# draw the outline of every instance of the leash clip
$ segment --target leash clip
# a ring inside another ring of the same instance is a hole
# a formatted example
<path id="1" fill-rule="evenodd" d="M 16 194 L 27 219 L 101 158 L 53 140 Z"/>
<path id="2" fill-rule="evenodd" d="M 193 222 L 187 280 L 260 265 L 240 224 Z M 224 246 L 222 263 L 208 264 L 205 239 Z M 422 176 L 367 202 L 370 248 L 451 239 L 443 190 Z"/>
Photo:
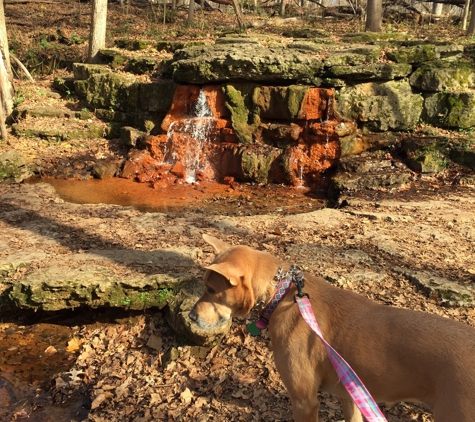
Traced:
<path id="1" fill-rule="evenodd" d="M 304 282 L 304 274 L 303 272 L 298 270 L 295 266 L 292 266 L 289 272 L 291 274 L 292 278 L 293 281 L 296 286 L 298 293 L 294 295 L 294 302 L 297 302 L 297 297 L 300 298 L 306 297 L 310 300 L 310 297 L 308 293 L 303 292 Z"/>

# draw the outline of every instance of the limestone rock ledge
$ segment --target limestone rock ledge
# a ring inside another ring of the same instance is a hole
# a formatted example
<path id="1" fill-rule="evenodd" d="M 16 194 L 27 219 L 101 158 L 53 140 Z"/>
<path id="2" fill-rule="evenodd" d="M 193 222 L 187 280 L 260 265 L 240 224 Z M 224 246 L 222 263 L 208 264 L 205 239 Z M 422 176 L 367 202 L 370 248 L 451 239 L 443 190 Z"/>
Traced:
<path id="1" fill-rule="evenodd" d="M 133 277 L 123 278 L 118 276 L 108 267 L 95 264 L 85 264 L 75 268 L 70 268 L 59 266 L 53 266 L 37 270 L 28 275 L 13 286 L 9 293 L 9 298 L 16 308 L 52 311 L 74 309 L 85 306 L 93 308 L 106 307 L 120 307 L 133 310 L 140 310 L 153 307 L 162 308 L 166 306 L 168 302 L 173 300 L 181 284 L 194 278 L 191 274 L 181 273 L 172 275 L 166 274 L 157 274 L 141 277 Z"/>

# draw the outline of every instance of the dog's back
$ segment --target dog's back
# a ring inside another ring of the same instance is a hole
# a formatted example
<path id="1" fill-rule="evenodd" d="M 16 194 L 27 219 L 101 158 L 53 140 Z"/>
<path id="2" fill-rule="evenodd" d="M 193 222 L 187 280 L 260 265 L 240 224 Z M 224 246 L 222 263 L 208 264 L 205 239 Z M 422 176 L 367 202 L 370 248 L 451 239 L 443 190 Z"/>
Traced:
<path id="1" fill-rule="evenodd" d="M 437 421 L 475 421 L 475 329 L 462 323 L 446 318 L 421 312 L 381 305 L 352 292 L 335 287 L 319 277 L 306 276 L 305 291 L 309 293 L 314 313 L 325 338 L 349 363 L 378 402 L 420 401 L 432 408 Z M 316 382 L 320 384 L 319 389 L 338 395 L 346 394 L 334 371 L 322 345 L 300 316 L 297 306 L 293 302 L 292 289 L 276 310 L 271 320 L 270 331 L 277 365 L 283 367 L 281 360 L 293 359 L 300 361 L 309 359 L 305 365 L 311 365 L 318 373 Z M 293 327 L 285 336 L 283 327 Z M 284 348 L 283 354 L 278 350 Z"/>

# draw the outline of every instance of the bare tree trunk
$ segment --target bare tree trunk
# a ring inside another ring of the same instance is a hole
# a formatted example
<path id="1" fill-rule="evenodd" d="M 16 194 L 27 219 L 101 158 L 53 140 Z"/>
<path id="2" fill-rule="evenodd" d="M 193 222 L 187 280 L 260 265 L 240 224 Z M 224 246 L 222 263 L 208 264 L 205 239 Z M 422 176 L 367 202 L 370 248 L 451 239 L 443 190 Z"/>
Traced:
<path id="1" fill-rule="evenodd" d="M 442 13 L 443 8 L 443 4 L 441 3 L 433 3 L 432 9 L 432 13 L 437 16 L 441 15 Z"/>
<path id="2" fill-rule="evenodd" d="M 235 9 L 236 16 L 238 21 L 238 25 L 241 32 L 245 32 L 244 20 L 239 2 L 239 0 L 232 0 L 234 11 Z"/>
<path id="3" fill-rule="evenodd" d="M 471 9 L 471 15 L 468 29 L 466 35 L 469 36 L 475 35 L 475 8 L 474 4 L 472 4 Z"/>
<path id="4" fill-rule="evenodd" d="M 2 139 L 7 140 L 7 133 L 5 121 L 6 119 L 11 113 L 13 109 L 13 101 L 14 91 L 12 82 L 13 78 L 10 63 L 7 33 L 6 30 L 4 10 L 3 0 L 0 0 L 0 131 Z"/>
<path id="5" fill-rule="evenodd" d="M 470 0 L 465 0 L 465 3 L 463 11 L 462 22 L 462 29 L 465 30 L 467 29 L 467 25 L 468 15 L 470 8 Z"/>
<path id="6" fill-rule="evenodd" d="M 187 25 L 191 25 L 193 21 L 194 17 L 194 0 L 190 0 L 189 6 L 188 13 Z"/>
<path id="7" fill-rule="evenodd" d="M 285 16 L 286 4 L 287 6 L 287 0 L 281 0 L 280 9 L 280 16 L 283 17 Z"/>
<path id="8" fill-rule="evenodd" d="M 368 0 L 367 5 L 367 12 L 365 30 L 371 32 L 381 32 L 382 20 L 382 0 Z"/>
<path id="9" fill-rule="evenodd" d="M 101 49 L 105 48 L 106 34 L 107 8 L 107 0 L 93 0 L 91 18 L 91 27 L 89 40 L 88 63 L 96 63 L 99 61 L 98 52 Z"/>

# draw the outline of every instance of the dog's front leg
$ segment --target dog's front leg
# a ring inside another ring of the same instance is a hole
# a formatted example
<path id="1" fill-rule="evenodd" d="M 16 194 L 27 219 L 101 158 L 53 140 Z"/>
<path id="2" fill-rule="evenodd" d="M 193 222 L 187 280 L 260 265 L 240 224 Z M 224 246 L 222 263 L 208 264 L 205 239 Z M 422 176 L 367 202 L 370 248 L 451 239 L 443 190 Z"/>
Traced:
<path id="1" fill-rule="evenodd" d="M 296 400 L 291 397 L 292 406 L 293 414 L 293 418 L 295 422 L 318 422 L 319 401 L 308 402 L 301 400 Z"/>
<path id="2" fill-rule="evenodd" d="M 356 405 L 350 397 L 346 398 L 340 398 L 341 403 L 343 412 L 344 418 L 346 422 L 363 422 L 363 418 L 361 413 Z"/>

